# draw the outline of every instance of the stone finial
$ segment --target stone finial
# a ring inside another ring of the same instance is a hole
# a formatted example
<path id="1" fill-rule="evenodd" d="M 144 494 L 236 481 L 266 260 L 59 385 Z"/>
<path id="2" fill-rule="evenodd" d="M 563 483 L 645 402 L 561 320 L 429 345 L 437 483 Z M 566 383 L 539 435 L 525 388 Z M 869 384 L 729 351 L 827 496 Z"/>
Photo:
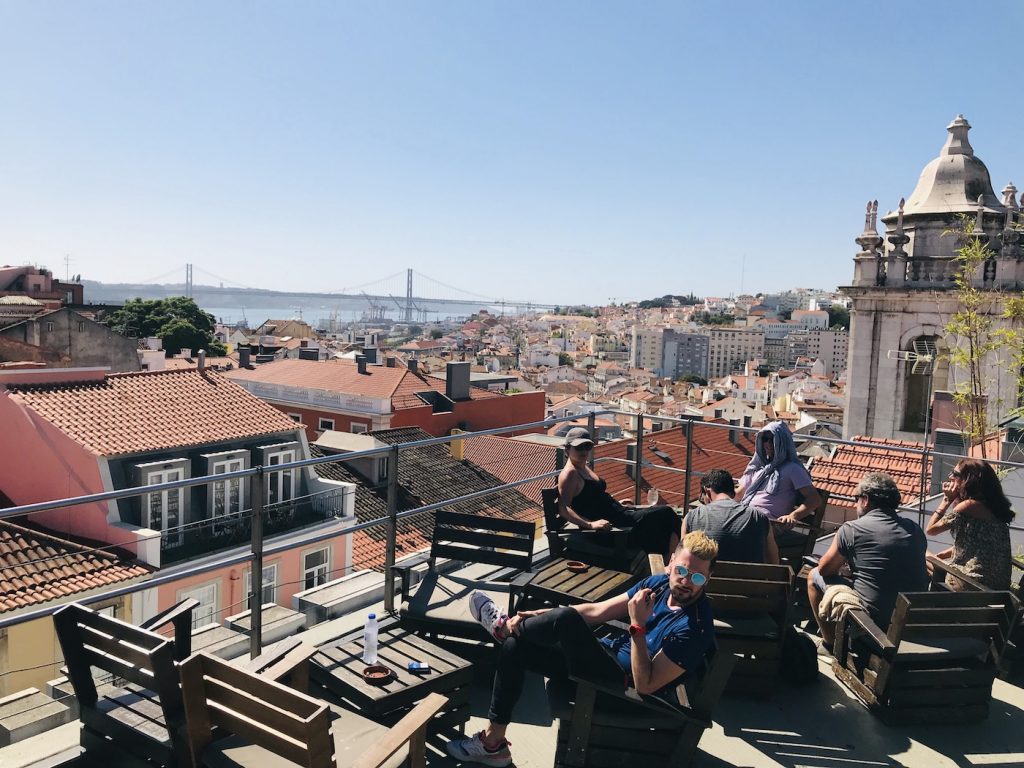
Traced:
<path id="1" fill-rule="evenodd" d="M 871 231 L 871 201 L 869 200 L 866 205 L 865 220 L 864 232 L 866 233 Z"/>
<path id="2" fill-rule="evenodd" d="M 899 203 L 896 227 L 896 233 L 903 233 L 903 222 L 905 203 L 905 198 L 901 198 Z"/>
<path id="3" fill-rule="evenodd" d="M 984 206 L 983 199 L 983 195 L 979 195 L 977 199 L 977 207 L 975 227 L 975 231 L 980 233 L 982 231 L 983 215 L 983 210 Z"/>
<path id="4" fill-rule="evenodd" d="M 1002 191 L 1003 197 L 1002 204 L 1009 210 L 1016 210 L 1017 208 L 1016 198 L 1017 188 L 1010 181 Z"/>
<path id="5" fill-rule="evenodd" d="M 947 156 L 960 154 L 973 156 L 974 152 L 968 138 L 968 133 L 971 127 L 967 120 L 962 115 L 958 115 L 947 127 L 949 136 L 939 155 Z"/>
<path id="6" fill-rule="evenodd" d="M 873 200 L 870 205 L 870 232 L 877 232 L 877 220 L 878 200 Z"/>

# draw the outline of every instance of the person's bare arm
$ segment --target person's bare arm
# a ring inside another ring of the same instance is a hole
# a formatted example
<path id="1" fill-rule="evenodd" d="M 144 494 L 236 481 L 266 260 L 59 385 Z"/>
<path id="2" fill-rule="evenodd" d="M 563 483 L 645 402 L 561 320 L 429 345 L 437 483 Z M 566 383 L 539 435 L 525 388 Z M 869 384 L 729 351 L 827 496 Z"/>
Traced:
<path id="1" fill-rule="evenodd" d="M 836 576 L 846 564 L 847 560 L 844 556 L 839 553 L 837 538 L 833 538 L 830 546 L 819 562 L 817 567 L 819 572 L 822 577 Z"/>
<path id="2" fill-rule="evenodd" d="M 812 514 L 821 504 L 821 497 L 817 490 L 812 486 L 807 486 L 800 489 L 802 499 L 802 503 L 795 508 L 792 512 L 787 515 L 779 517 L 775 522 L 785 525 L 792 525 L 804 518 Z"/>
<path id="3" fill-rule="evenodd" d="M 634 687 L 641 695 L 655 692 L 679 677 L 685 671 L 682 667 L 671 660 L 660 649 L 652 659 L 644 633 L 631 638 L 630 664 Z M 638 591 L 626 605 L 631 622 L 644 628 L 653 610 L 654 591 L 646 588 Z"/>
<path id="4" fill-rule="evenodd" d="M 625 618 L 628 614 L 627 608 L 629 600 L 628 593 L 624 593 L 597 603 L 580 604 L 574 607 L 588 625 L 594 626 L 612 620 Z"/>
<path id="5" fill-rule="evenodd" d="M 558 502 L 558 511 L 560 516 L 584 530 L 595 529 L 607 526 L 597 526 L 596 524 L 603 521 L 588 521 L 576 513 L 570 506 L 574 494 L 572 493 L 577 485 L 578 474 L 571 464 L 559 475 L 558 482 L 559 497 Z"/>

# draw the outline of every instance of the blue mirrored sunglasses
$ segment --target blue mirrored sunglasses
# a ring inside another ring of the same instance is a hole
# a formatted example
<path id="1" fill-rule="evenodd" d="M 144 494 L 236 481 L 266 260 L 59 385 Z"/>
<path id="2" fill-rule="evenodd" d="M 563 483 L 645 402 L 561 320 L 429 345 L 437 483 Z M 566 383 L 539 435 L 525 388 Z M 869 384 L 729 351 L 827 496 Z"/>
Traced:
<path id="1" fill-rule="evenodd" d="M 707 581 L 708 577 L 701 573 L 697 572 L 691 572 L 684 566 L 678 565 L 674 567 L 677 575 L 683 578 L 689 577 L 692 584 L 697 587 L 703 586 Z"/>

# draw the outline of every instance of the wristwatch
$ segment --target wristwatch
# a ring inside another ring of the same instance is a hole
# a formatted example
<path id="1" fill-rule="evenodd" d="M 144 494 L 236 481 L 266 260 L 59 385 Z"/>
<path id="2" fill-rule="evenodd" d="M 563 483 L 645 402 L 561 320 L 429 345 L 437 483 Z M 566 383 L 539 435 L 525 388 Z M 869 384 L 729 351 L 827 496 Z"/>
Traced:
<path id="1" fill-rule="evenodd" d="M 628 632 L 631 638 L 644 635 L 646 631 L 645 627 L 638 624 L 634 623 L 629 626 Z"/>

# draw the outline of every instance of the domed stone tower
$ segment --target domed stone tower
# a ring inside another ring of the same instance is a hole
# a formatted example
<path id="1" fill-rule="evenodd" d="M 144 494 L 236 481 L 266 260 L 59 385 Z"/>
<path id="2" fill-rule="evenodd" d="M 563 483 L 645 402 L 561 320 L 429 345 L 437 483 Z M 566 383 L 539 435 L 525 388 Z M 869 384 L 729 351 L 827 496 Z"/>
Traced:
<path id="1" fill-rule="evenodd" d="M 989 312 L 998 319 L 1005 297 L 1024 286 L 1024 265 L 1017 226 L 1021 217 L 1012 183 L 1005 187 L 1001 199 L 995 194 L 986 165 L 975 155 L 967 135 L 971 127 L 961 114 L 947 127 L 948 137 L 938 156 L 926 165 L 910 198 L 882 217 L 884 235 L 877 232 L 877 201 L 868 203 L 864 231 L 855 239 L 861 250 L 855 256 L 853 285 L 842 289 L 852 300 L 845 436 L 861 435 L 916 440 L 923 439 L 930 390 L 952 389 L 962 373 L 939 361 L 930 375 L 926 364 L 914 367 L 907 353 L 928 354 L 958 342 L 943 331 L 959 304 L 954 280 L 957 267 L 956 252 L 961 246 L 965 216 L 976 234 L 993 252 L 972 278 L 973 285 L 991 293 Z M 988 407 L 990 424 L 995 422 L 1017 405 L 1016 378 L 994 360 L 989 361 Z"/>

